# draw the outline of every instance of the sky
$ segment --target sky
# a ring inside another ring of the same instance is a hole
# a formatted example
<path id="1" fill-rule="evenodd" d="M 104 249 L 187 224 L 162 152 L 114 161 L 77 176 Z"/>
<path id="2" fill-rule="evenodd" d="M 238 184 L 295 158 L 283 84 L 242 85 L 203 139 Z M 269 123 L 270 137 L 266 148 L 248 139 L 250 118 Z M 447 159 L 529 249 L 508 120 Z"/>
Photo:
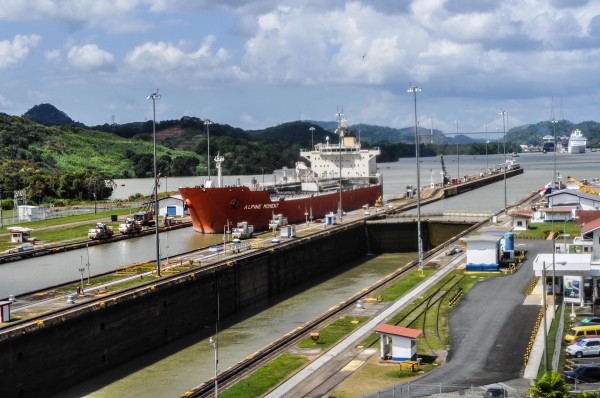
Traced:
<path id="1" fill-rule="evenodd" d="M 162 97 L 155 102 L 156 121 L 192 116 L 247 129 L 259 129 L 296 120 L 333 121 L 337 112 L 343 111 L 350 124 L 372 124 L 399 128 L 415 126 L 415 96 L 407 91 L 411 84 L 422 89 L 416 95 L 418 125 L 441 130 L 447 134 L 498 131 L 525 124 L 555 119 L 576 122 L 600 119 L 600 0 L 366 0 L 360 1 L 324 0 L 5 0 L 0 11 L 0 112 L 20 116 L 36 104 L 49 103 L 85 125 L 142 121 L 153 119 L 153 103 L 146 97 L 157 90 Z M 503 125 L 502 110 L 508 115 Z"/>

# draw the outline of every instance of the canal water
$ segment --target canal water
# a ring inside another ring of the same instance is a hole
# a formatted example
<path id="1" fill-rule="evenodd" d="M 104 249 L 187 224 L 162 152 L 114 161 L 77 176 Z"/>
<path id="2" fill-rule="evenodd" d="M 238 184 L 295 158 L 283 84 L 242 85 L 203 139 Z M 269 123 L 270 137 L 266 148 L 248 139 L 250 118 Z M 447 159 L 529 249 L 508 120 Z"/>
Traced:
<path id="1" fill-rule="evenodd" d="M 405 257 L 390 261 L 385 255 L 371 259 L 343 274 L 334 277 L 310 289 L 262 310 L 258 314 L 231 324 L 219 333 L 219 369 L 225 369 L 286 333 L 367 286 L 408 261 Z M 60 395 L 71 397 L 88 396 L 92 397 L 177 396 L 201 382 L 209 379 L 214 373 L 214 352 L 208 341 L 207 331 L 203 331 L 86 382 Z M 505 191 L 508 203 L 514 202 L 533 190 L 539 190 L 553 178 L 554 154 L 531 153 L 513 159 L 523 166 L 526 173 L 507 179 L 506 186 L 501 182 L 423 207 L 423 214 L 454 210 L 464 211 L 495 212 L 503 208 Z M 0 266 L 0 296 L 34 290 L 48 285 L 79 279 L 78 268 L 87 263 L 87 251 L 84 249 Z M 91 248 L 89 252 L 92 274 L 112 271 L 118 265 L 153 259 L 155 238 L 150 236 Z M 379 164 L 384 180 L 384 197 L 389 200 L 404 191 L 407 185 L 416 186 L 415 159 L 411 158 L 392 163 Z M 570 175 L 579 179 L 600 177 L 600 153 L 583 154 L 556 154 L 556 170 L 562 176 Z M 173 254 L 222 242 L 222 236 L 193 233 L 191 229 L 182 229 L 161 235 L 161 252 Z M 460 175 L 476 174 L 501 162 L 503 157 L 491 156 L 461 156 L 459 160 L 451 156 L 445 157 L 447 171 L 453 178 L 460 169 Z M 148 194 L 153 179 L 118 180 L 113 198 L 125 198 L 136 193 Z M 439 158 L 423 158 L 420 165 L 422 186 L 441 181 Z M 170 178 L 160 190 L 171 191 L 179 185 L 198 185 L 204 183 L 202 178 Z M 252 176 L 235 176 L 225 183 L 230 184 L 237 182 L 248 183 Z M 253 176 L 260 181 L 262 176 Z"/>

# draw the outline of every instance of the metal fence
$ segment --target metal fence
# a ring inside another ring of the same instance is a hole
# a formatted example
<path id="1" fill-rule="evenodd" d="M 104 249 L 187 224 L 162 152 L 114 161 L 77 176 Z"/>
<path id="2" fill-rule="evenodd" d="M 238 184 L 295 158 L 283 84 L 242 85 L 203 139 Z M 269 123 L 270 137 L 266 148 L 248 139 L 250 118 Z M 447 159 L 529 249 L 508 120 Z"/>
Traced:
<path id="1" fill-rule="evenodd" d="M 143 206 L 143 202 L 121 202 L 123 203 L 109 205 L 105 204 L 86 206 L 77 206 L 61 208 L 42 208 L 42 211 L 38 214 L 30 219 L 20 219 L 16 211 L 9 215 L 3 215 L 0 219 L 0 227 L 5 227 L 17 224 L 25 224 L 30 221 L 36 221 L 48 219 L 57 219 L 76 215 L 89 214 L 97 212 L 101 212 L 120 209 L 126 209 L 128 208 L 134 210 Z"/>
<path id="2" fill-rule="evenodd" d="M 438 397 L 453 397 L 482 398 L 487 388 L 486 386 L 468 386 L 452 385 L 409 383 L 399 384 L 389 388 L 381 390 L 376 393 L 364 396 L 366 398 L 399 398 Z M 514 397 L 516 398 L 529 396 L 528 390 L 512 390 L 506 387 L 506 393 L 505 397 Z"/>
<path id="3" fill-rule="evenodd" d="M 379 391 L 375 393 L 363 396 L 363 398 L 409 398 L 432 397 L 446 397 L 483 398 L 488 386 L 469 386 L 434 384 L 422 384 L 415 382 L 409 382 L 393 386 Z M 571 388 L 570 394 L 573 396 L 585 392 L 594 392 L 600 390 L 600 383 L 576 383 Z M 531 397 L 527 389 L 514 389 L 506 386 L 502 386 L 506 390 L 504 397 L 511 398 L 522 398 Z"/>

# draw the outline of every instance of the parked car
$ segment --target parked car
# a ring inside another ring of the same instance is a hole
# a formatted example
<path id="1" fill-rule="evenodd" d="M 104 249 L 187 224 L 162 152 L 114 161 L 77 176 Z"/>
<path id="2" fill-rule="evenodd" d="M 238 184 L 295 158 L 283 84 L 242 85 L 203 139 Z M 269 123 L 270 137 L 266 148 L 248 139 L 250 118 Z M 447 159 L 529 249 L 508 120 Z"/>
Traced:
<path id="1" fill-rule="evenodd" d="M 576 344 L 568 345 L 566 349 L 567 354 L 580 358 L 583 356 L 594 355 L 600 355 L 600 338 L 585 338 L 580 341 Z"/>
<path id="2" fill-rule="evenodd" d="M 600 317 L 586 317 L 579 321 L 572 324 L 572 326 L 580 326 L 596 324 L 600 324 Z"/>
<path id="3" fill-rule="evenodd" d="M 445 254 L 448 256 L 449 256 L 462 252 L 462 248 L 459 246 L 455 246 L 447 250 Z"/>
<path id="4" fill-rule="evenodd" d="M 591 383 L 600 382 L 600 366 L 593 364 L 584 364 L 579 366 L 573 370 L 563 372 L 563 377 L 567 383 L 584 382 Z"/>
<path id="5" fill-rule="evenodd" d="M 585 336 L 580 336 L 578 337 L 574 340 L 570 341 L 569 345 L 570 344 L 576 344 L 580 342 L 582 340 L 588 338 L 600 338 L 600 335 L 583 335 Z"/>
<path id="6" fill-rule="evenodd" d="M 500 386 L 496 385 L 491 385 L 493 386 L 488 387 L 486 391 L 483 396 L 485 398 L 503 398 L 508 397 L 508 394 L 506 390 Z"/>

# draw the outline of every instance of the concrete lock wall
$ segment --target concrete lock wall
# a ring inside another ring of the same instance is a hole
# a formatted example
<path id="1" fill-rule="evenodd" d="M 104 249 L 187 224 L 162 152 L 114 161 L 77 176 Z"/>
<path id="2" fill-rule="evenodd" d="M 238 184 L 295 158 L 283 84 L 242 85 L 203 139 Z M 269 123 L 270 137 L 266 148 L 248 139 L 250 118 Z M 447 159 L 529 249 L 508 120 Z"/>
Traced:
<path id="1" fill-rule="evenodd" d="M 161 278 L 139 288 L 110 296 L 81 307 L 72 308 L 43 320 L 23 324 L 19 328 L 0 331 L 0 397 L 31 397 L 51 395 L 190 333 L 202 330 L 212 330 L 217 314 L 217 286 L 219 294 L 220 319 L 226 321 L 227 317 L 286 292 L 295 287 L 315 280 L 318 276 L 337 269 L 342 270 L 367 253 L 369 244 L 371 252 L 380 253 L 386 251 L 416 251 L 415 225 L 405 224 L 358 224 L 338 230 L 333 229 L 323 236 L 293 240 L 291 245 L 277 246 L 246 259 L 225 261 L 217 270 L 200 270 L 187 274 Z M 428 242 L 448 239 L 456 233 L 453 228 L 440 232 L 435 228 L 424 228 Z"/>

